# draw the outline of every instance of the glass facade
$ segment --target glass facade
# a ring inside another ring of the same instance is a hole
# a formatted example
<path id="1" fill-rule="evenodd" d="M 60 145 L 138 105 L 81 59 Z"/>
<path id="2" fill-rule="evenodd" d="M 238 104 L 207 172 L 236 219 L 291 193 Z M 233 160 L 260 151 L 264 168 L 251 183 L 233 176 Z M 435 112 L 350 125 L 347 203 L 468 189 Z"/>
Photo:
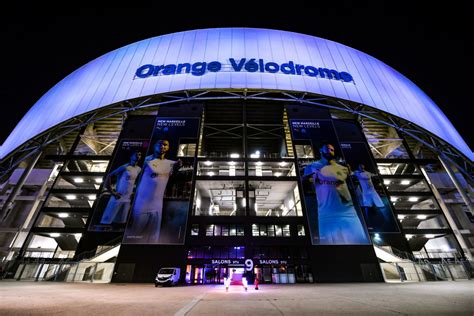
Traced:
<path id="1" fill-rule="evenodd" d="M 413 140 L 380 123 L 351 116 L 340 116 L 321 107 L 296 106 L 273 102 L 208 102 L 197 106 L 181 105 L 150 109 L 139 115 L 132 115 L 119 125 L 114 119 L 89 125 L 69 140 L 68 149 L 58 155 L 43 155 L 27 179 L 14 206 L 25 211 L 12 213 L 1 225 L 21 227 L 14 233 L 6 230 L 2 233 L 5 262 L 16 257 L 78 260 L 95 256 L 120 244 L 127 250 L 150 245 L 149 251 L 161 252 L 161 245 L 176 247 L 186 255 L 180 257 L 174 253 L 188 283 L 222 283 L 225 275 L 243 276 L 248 258 L 253 261 L 252 274 L 262 282 L 273 283 L 314 282 L 319 260 L 331 246 L 337 249 L 354 245 L 409 253 L 416 259 L 462 258 L 473 245 L 456 237 L 453 230 L 472 226 L 472 215 L 457 190 L 460 182 L 468 197 L 472 198 L 472 188 L 459 172 L 454 171 L 457 182 L 450 178 L 441 162 L 425 146 L 417 147 Z M 83 263 L 81 276 L 70 277 L 83 280 L 103 280 L 111 277 L 110 268 Z M 22 170 L 18 168 L 2 186 L 3 195 L 10 193 Z M 21 266 L 23 270 L 13 274 L 20 279 L 31 278 L 40 267 Z M 46 279 L 59 268 L 51 264 L 49 272 L 36 274 Z M 123 181 L 129 184 L 128 195 L 118 190 Z M 165 153 L 159 148 L 165 141 L 169 147 Z M 116 253 L 109 263 L 121 258 Z M 137 162 L 130 161 L 138 153 Z M 139 253 L 133 260 L 141 261 Z"/>

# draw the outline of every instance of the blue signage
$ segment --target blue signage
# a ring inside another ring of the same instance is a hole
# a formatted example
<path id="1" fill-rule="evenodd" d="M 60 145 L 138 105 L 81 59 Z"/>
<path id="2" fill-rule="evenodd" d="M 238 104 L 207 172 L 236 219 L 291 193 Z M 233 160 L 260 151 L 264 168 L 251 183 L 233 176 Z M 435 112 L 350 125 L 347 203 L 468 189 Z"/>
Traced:
<path id="1" fill-rule="evenodd" d="M 296 64 L 292 60 L 286 63 L 280 64 L 273 62 L 266 62 L 262 59 L 258 59 L 253 58 L 248 60 L 244 57 L 237 61 L 233 58 L 229 58 L 230 66 L 230 71 L 239 72 L 243 71 L 253 73 L 253 72 L 268 73 L 280 73 L 290 75 L 306 75 L 312 77 L 318 77 L 327 79 L 338 80 L 345 82 L 349 82 L 353 81 L 353 76 L 346 72 L 342 72 L 332 69 Z M 211 62 L 196 62 L 192 64 L 188 63 L 177 64 L 159 65 L 146 64 L 139 67 L 136 71 L 135 76 L 142 79 L 154 76 L 165 75 L 186 74 L 190 73 L 195 76 L 201 76 L 208 72 L 220 72 L 223 68 L 222 62 L 213 61 Z"/>

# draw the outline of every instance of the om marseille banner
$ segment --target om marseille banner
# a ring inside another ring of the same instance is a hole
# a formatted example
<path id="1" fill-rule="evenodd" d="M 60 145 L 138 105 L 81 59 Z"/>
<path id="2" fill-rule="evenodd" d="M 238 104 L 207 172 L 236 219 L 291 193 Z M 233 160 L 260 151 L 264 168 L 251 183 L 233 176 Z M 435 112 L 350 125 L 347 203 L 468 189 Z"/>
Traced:
<path id="1" fill-rule="evenodd" d="M 199 118 L 171 117 L 158 117 L 155 126 L 149 149 L 146 155 L 141 173 L 138 182 L 131 213 L 123 239 L 123 244 L 183 244 L 185 235 L 187 218 L 189 210 L 194 159 L 196 153 L 199 124 Z"/>
<path id="2" fill-rule="evenodd" d="M 136 181 L 141 172 L 144 157 L 149 145 L 149 139 L 124 139 L 119 142 L 115 155 L 111 164 L 110 171 L 105 178 L 104 183 L 104 191 L 100 196 L 95 208 L 89 228 L 90 231 L 117 232 L 124 232 L 131 205 L 131 202 L 135 188 Z"/>
<path id="3" fill-rule="evenodd" d="M 355 192 L 350 177 L 350 170 L 342 156 L 342 152 L 331 120 L 313 120 L 291 119 L 290 124 L 294 142 L 300 148 L 305 148 L 305 155 L 297 157 L 304 194 L 312 242 L 315 245 L 369 244 L 370 240 L 364 225 L 363 217 L 355 198 Z M 307 146 L 311 146 L 312 152 L 308 150 Z M 297 148 L 297 154 L 302 155 Z"/>

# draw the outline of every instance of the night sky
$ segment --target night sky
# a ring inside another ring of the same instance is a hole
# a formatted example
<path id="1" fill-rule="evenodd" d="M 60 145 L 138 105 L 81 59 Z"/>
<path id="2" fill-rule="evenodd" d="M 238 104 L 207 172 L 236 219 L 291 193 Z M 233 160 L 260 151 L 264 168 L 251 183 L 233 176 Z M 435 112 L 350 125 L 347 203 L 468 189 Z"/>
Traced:
<path id="1" fill-rule="evenodd" d="M 440 4 L 431 1 L 425 6 L 414 0 L 405 5 L 399 1 L 390 1 L 390 5 L 377 1 L 326 1 L 322 4 L 306 6 L 289 0 L 285 6 L 254 6 L 256 2 L 226 1 L 218 5 L 188 7 L 183 1 L 178 8 L 163 7 L 160 1 L 154 1 L 155 5 L 140 8 L 87 6 L 84 2 L 67 2 L 67 6 L 76 5 L 75 9 L 63 5 L 51 7 L 21 1 L 9 10 L 1 9 L 0 20 L 2 66 L 0 80 L 2 114 L 0 116 L 0 142 L 1 144 L 21 118 L 34 103 L 55 84 L 79 67 L 104 54 L 128 44 L 148 38 L 174 32 L 203 28 L 222 27 L 254 27 L 287 30 L 317 36 L 338 42 L 362 51 L 377 58 L 405 75 L 433 99 L 449 118 L 471 148 L 474 149 L 474 134 L 471 119 L 474 113 L 474 106 L 471 95 L 474 70 L 474 38 L 472 30 L 472 11 L 468 10 L 466 1 L 453 1 Z"/>

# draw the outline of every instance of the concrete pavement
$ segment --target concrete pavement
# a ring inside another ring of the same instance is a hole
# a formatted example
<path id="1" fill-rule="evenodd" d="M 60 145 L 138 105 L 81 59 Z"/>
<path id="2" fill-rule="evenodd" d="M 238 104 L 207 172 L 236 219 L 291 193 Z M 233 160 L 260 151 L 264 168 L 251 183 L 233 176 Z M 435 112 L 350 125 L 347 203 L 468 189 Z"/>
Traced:
<path id="1" fill-rule="evenodd" d="M 0 285 L 0 315 L 97 315 L 240 315 L 353 315 L 474 315 L 474 281 L 408 283 L 396 284 L 380 283 L 332 284 L 261 285 L 257 292 L 251 286 L 246 293 L 241 286 L 231 286 L 228 293 L 222 285 L 183 286 L 168 288 L 156 288 L 151 284 L 110 284 L 25 282 L 3 281 Z"/>

